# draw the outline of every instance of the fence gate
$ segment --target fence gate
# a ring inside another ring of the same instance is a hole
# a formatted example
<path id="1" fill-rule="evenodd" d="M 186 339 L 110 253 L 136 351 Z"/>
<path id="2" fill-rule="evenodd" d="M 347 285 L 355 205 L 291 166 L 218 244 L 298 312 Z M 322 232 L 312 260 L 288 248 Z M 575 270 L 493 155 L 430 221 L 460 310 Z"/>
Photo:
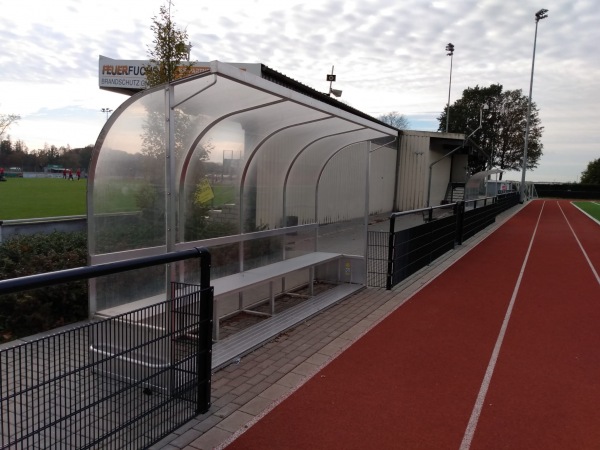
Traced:
<path id="1" fill-rule="evenodd" d="M 367 276 L 367 286 L 374 287 L 385 288 L 388 270 L 389 254 L 390 243 L 389 240 L 390 233 L 385 231 L 368 231 Z"/>

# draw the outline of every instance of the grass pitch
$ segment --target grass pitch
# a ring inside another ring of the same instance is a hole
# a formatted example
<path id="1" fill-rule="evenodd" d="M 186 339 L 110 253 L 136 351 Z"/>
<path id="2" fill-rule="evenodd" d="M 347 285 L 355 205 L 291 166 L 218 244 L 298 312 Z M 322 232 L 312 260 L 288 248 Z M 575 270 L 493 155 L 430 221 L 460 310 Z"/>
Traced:
<path id="1" fill-rule="evenodd" d="M 587 213 L 598 221 L 600 221 L 600 201 L 581 201 L 579 202 L 573 202 L 575 206 L 576 206 Z"/>
<path id="2" fill-rule="evenodd" d="M 86 214 L 86 195 L 87 179 L 76 180 L 72 181 L 59 178 L 9 178 L 4 182 L 0 182 L 0 220 L 6 220 L 81 215 Z"/>

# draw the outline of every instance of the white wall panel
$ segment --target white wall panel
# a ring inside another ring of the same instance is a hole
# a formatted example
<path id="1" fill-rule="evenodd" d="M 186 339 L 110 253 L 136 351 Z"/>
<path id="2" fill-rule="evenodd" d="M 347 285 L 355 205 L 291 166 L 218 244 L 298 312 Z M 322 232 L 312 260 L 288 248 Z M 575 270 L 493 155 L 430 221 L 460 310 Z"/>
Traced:
<path id="1" fill-rule="evenodd" d="M 378 214 L 391 212 L 393 208 L 395 180 L 397 160 L 397 148 L 381 147 L 370 153 L 370 169 L 369 192 L 369 214 Z"/>

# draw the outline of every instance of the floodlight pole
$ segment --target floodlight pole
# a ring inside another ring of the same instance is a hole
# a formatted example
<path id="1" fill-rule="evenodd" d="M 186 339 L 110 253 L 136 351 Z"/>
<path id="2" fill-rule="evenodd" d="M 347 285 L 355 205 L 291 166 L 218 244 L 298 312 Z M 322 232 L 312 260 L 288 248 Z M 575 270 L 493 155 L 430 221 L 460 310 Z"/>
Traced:
<path id="1" fill-rule="evenodd" d="M 106 113 L 106 122 L 108 119 L 109 115 L 113 110 L 109 108 L 103 108 L 102 107 L 101 112 Z"/>
<path id="2" fill-rule="evenodd" d="M 520 203 L 524 203 L 526 199 L 525 190 L 526 167 L 527 161 L 528 140 L 529 136 L 530 122 L 531 109 L 532 91 L 534 71 L 535 57 L 537 36 L 538 24 L 539 20 L 546 18 L 548 10 L 546 9 L 542 9 L 535 13 L 535 21 L 536 23 L 535 28 L 533 52 L 531 71 L 528 105 L 526 124 L 526 128 L 524 144 L 524 150 L 522 162 L 522 174 L 520 188 Z"/>
<path id="3" fill-rule="evenodd" d="M 451 57 L 450 73 L 449 84 L 449 90 L 448 97 L 447 108 L 446 127 L 445 132 L 448 133 L 449 125 L 449 120 L 450 102 L 451 86 L 452 72 L 453 56 L 454 50 L 454 46 L 452 43 L 448 43 L 446 47 L 447 55 Z"/>

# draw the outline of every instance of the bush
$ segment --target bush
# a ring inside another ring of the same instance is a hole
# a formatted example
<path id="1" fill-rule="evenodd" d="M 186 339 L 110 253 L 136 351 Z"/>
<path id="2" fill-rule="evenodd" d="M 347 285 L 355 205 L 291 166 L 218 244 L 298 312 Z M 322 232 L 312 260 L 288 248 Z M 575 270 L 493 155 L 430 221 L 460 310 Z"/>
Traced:
<path id="1" fill-rule="evenodd" d="M 70 323 L 85 319 L 88 315 L 87 286 L 86 281 L 80 281 L 12 294 L 0 296 L 0 343 L 45 331 Z M 22 277 L 35 274 L 57 271 L 86 265 L 87 257 L 87 243 L 85 233 L 63 233 L 55 232 L 50 234 L 41 234 L 15 237 L 0 244 L 0 280 Z"/>

